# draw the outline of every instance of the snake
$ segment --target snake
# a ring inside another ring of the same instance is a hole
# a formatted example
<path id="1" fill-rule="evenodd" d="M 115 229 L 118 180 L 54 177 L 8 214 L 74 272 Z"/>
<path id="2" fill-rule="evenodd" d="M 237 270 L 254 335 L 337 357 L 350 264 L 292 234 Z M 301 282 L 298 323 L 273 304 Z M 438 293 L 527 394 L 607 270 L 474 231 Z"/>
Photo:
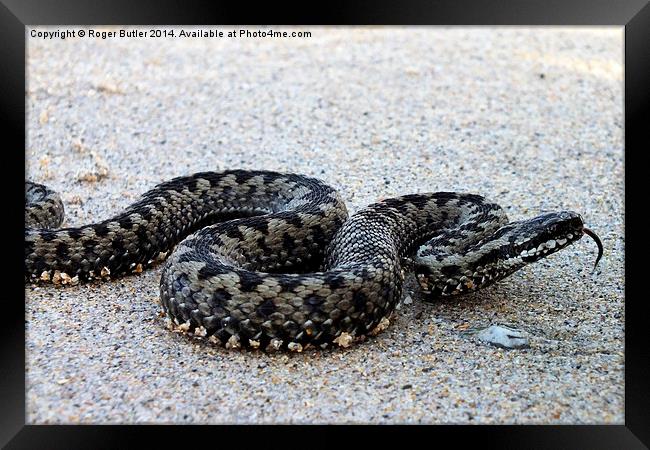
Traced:
<path id="1" fill-rule="evenodd" d="M 123 211 L 104 221 L 77 227 L 61 228 L 65 209 L 59 195 L 45 185 L 25 181 L 25 283 L 52 283 L 63 286 L 122 277 L 164 261 L 160 282 L 160 301 L 168 326 L 230 348 L 257 348 L 267 351 L 348 346 L 384 330 L 401 298 L 406 274 L 414 273 L 425 302 L 479 290 L 578 241 L 586 234 L 598 244 L 597 266 L 604 249 L 596 233 L 585 227 L 582 216 L 572 211 L 548 212 L 528 220 L 510 221 L 502 207 L 477 194 L 450 192 L 418 193 L 383 199 L 349 215 L 341 195 L 324 181 L 305 175 L 259 170 L 225 170 L 178 177 L 156 185 Z"/>

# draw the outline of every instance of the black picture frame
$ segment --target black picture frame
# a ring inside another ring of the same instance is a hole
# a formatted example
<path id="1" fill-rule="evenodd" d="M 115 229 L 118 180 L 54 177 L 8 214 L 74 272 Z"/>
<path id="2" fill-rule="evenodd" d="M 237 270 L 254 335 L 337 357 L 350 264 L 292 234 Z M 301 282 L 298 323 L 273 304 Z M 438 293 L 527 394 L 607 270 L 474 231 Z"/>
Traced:
<path id="1" fill-rule="evenodd" d="M 0 49 L 3 69 L 0 73 L 0 101 L 6 146 L 3 159 L 12 169 L 3 171 L 2 180 L 7 184 L 3 203 L 11 212 L 7 214 L 8 236 L 18 236 L 24 226 L 21 199 L 25 166 L 24 155 L 17 150 L 25 146 L 25 29 L 26 25 L 114 24 L 133 25 L 142 24 L 295 23 L 299 24 L 474 25 L 618 25 L 625 28 L 625 112 L 626 206 L 632 204 L 633 161 L 642 156 L 641 134 L 648 125 L 650 62 L 650 6 L 646 0 L 507 0 L 483 2 L 466 0 L 377 2 L 361 1 L 352 2 L 334 1 L 313 9 L 302 6 L 256 5 L 194 1 L 117 1 L 95 2 L 78 0 L 48 1 L 0 0 Z M 128 448 L 136 445 L 137 439 L 145 439 L 152 445 L 156 442 L 195 444 L 203 437 L 217 445 L 230 438 L 243 440 L 248 444 L 267 445 L 293 436 L 288 442 L 299 442 L 307 436 L 342 432 L 369 434 L 363 427 L 337 427 L 336 431 L 318 426 L 299 430 L 292 427 L 217 427 L 187 426 L 181 430 L 160 426 L 51 426 L 25 425 L 25 310 L 19 299 L 24 294 L 19 285 L 22 244 L 19 239 L 10 239 L 3 256 L 8 261 L 2 297 L 3 317 L 9 320 L 2 328 L 0 377 L 0 443 L 10 448 Z M 625 233 L 626 242 L 625 269 L 626 297 L 637 301 L 626 301 L 625 348 L 625 425 L 527 426 L 495 426 L 377 427 L 370 434 L 374 438 L 397 438 L 404 442 L 404 434 L 433 433 L 439 436 L 428 438 L 431 445 L 436 445 L 441 436 L 451 439 L 455 448 L 475 440 L 492 448 L 588 448 L 593 449 L 646 448 L 650 439 L 650 399 L 647 336 L 642 294 L 634 298 L 629 295 L 640 287 L 643 265 L 631 263 L 642 251 L 640 233 L 632 224 L 642 215 L 642 208 L 626 208 Z M 333 435 L 322 441 L 339 442 Z"/>

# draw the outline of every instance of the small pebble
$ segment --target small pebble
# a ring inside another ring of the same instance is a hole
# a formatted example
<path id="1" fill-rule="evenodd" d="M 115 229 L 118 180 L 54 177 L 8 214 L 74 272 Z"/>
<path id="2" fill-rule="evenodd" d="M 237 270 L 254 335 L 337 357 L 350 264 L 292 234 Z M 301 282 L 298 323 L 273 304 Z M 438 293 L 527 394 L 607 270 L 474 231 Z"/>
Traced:
<path id="1" fill-rule="evenodd" d="M 526 334 L 518 330 L 507 327 L 495 325 L 493 325 L 485 329 L 484 329 L 477 333 L 478 339 L 482 341 L 500 348 L 515 349 L 529 348 L 529 342 Z"/>

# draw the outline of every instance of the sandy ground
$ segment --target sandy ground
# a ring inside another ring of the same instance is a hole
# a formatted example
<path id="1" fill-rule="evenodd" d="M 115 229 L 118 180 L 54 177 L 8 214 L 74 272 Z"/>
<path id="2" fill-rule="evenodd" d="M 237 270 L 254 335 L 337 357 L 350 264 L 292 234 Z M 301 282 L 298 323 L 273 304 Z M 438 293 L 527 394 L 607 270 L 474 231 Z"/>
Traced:
<path id="1" fill-rule="evenodd" d="M 386 332 L 349 349 L 272 355 L 221 349 L 165 329 L 158 297 L 159 268 L 113 282 L 65 288 L 26 286 L 27 352 L 27 421 L 31 423 L 579 423 L 624 423 L 624 302 L 622 28 L 367 28 L 300 28 L 287 31 L 311 31 L 310 38 L 178 38 L 141 38 L 71 38 L 50 40 L 28 37 L 28 117 L 27 178 L 50 185 L 63 195 L 69 226 L 99 221 L 119 211 L 161 180 L 198 171 L 234 168 L 260 168 L 316 175 L 339 189 L 352 212 L 375 200 L 407 193 L 452 190 L 479 193 L 504 205 L 512 219 L 523 219 L 547 210 L 576 210 L 603 239 L 607 254 L 594 274 L 595 245 L 586 239 L 481 292 L 432 305 L 421 302 L 414 283 L 407 284 L 403 301 Z M 530 349 L 504 350 L 482 343 L 470 331 L 504 323 L 529 334 Z"/>

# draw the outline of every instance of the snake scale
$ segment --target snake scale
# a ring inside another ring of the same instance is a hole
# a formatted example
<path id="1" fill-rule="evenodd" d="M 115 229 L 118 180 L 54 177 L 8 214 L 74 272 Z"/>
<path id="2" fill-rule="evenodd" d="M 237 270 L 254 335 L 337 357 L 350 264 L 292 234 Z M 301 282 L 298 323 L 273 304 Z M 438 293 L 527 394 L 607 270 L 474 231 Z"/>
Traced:
<path id="1" fill-rule="evenodd" d="M 162 271 L 159 297 L 170 324 L 230 348 L 251 347 L 269 351 L 281 349 L 300 350 L 309 346 L 347 345 L 382 330 L 401 297 L 405 273 L 414 271 L 426 299 L 455 295 L 483 288 L 527 265 L 560 250 L 588 234 L 598 243 L 600 260 L 603 248 L 598 237 L 584 226 L 581 216 L 571 211 L 548 213 L 526 221 L 510 222 L 500 206 L 478 195 L 444 192 L 405 195 L 369 205 L 348 218 L 347 209 L 339 194 L 324 182 L 307 176 L 263 171 L 232 170 L 220 172 L 202 172 L 160 183 L 115 217 L 91 225 L 59 229 L 63 220 L 63 205 L 58 195 L 45 186 L 26 181 L 25 210 L 25 282 L 49 282 L 69 284 L 116 277 L 139 271 L 168 255 Z"/>

